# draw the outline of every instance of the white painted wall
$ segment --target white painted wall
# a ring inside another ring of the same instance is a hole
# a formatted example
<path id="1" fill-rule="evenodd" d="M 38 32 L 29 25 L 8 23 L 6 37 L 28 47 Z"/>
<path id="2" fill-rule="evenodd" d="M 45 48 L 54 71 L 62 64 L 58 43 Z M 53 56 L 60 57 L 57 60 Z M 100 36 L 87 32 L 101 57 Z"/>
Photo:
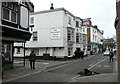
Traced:
<path id="1" fill-rule="evenodd" d="M 63 18 L 64 12 L 62 11 L 55 11 L 57 12 L 52 12 L 40 14 L 34 15 L 35 21 L 34 31 L 38 31 L 38 41 L 34 42 L 36 41 L 32 41 L 32 37 L 30 41 L 26 43 L 26 47 L 63 47 L 64 45 L 63 39 L 64 35 L 63 37 L 63 31 L 66 29 L 63 29 Z M 60 38 L 58 39 L 51 39 L 51 29 L 59 29 L 60 31 Z M 31 16 L 32 18 L 32 15 Z"/>
<path id="2" fill-rule="evenodd" d="M 64 11 L 65 10 L 58 10 L 60 11 L 56 11 L 50 12 L 50 11 L 42 13 L 35 14 L 31 14 L 30 18 L 31 17 L 34 17 L 34 22 L 33 24 L 29 23 L 31 24 L 29 25 L 34 25 L 33 30 L 32 32 L 30 28 L 30 32 L 33 33 L 35 31 L 39 32 L 38 33 L 38 41 L 33 41 L 33 37 L 32 35 L 30 41 L 27 41 L 25 45 L 27 49 L 26 51 L 26 55 L 29 55 L 32 50 L 32 49 L 37 48 L 39 49 L 39 56 L 43 56 L 43 52 L 44 54 L 46 51 L 46 47 L 48 47 L 47 52 L 47 53 L 50 53 L 50 56 L 55 56 L 59 57 L 59 56 L 63 57 L 64 56 L 68 56 L 68 48 L 71 47 L 73 48 L 72 54 L 73 52 L 73 55 L 76 48 L 77 47 L 83 48 L 83 44 L 80 44 L 82 43 L 76 45 L 76 43 L 74 43 L 71 45 L 68 44 L 67 37 L 67 33 L 68 27 L 69 27 L 75 30 L 74 36 L 75 36 L 74 42 L 76 42 L 76 19 L 74 15 L 73 17 L 73 15 L 69 13 Z M 57 29 L 59 30 L 58 33 L 60 37 L 61 38 L 51 39 L 51 29 Z M 69 18 L 70 16 L 71 20 L 71 24 L 68 24 Z M 82 33 L 82 28 L 79 28 L 78 32 Z M 86 29 L 88 28 L 86 28 L 84 33 L 86 34 L 87 30 Z M 53 48 L 54 46 L 55 48 L 55 49 Z"/>

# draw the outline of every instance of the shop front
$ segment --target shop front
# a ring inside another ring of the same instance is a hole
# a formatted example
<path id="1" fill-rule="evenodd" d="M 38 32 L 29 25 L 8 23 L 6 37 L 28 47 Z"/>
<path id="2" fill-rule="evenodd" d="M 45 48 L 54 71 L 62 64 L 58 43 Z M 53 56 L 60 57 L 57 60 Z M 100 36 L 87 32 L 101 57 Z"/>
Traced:
<path id="1" fill-rule="evenodd" d="M 9 28 L 5 27 L 1 27 L 4 28 L 1 30 L 5 32 L 2 33 L 2 54 L 4 57 L 5 58 L 4 63 L 4 69 L 7 70 L 12 69 L 14 66 L 14 42 L 21 42 L 25 43 L 26 41 L 30 39 L 31 35 L 31 33 L 26 31 L 21 31 L 13 29 L 11 29 L 8 27 Z"/>
<path id="2" fill-rule="evenodd" d="M 15 1 L 13 2 L 0 2 L 0 34 L 2 34 L 0 38 L 0 39 L 2 42 L 1 46 L 0 44 L 1 49 L 1 53 L 0 54 L 2 54 L 3 55 L 5 59 L 4 60 L 4 69 L 7 70 L 13 68 L 14 60 L 14 45 L 13 47 L 14 42 L 23 42 L 25 44 L 26 41 L 30 41 L 28 40 L 30 39 L 32 34 L 29 31 L 29 15 L 30 11 L 34 10 L 33 7 L 34 7 L 32 3 L 28 2 L 25 2 L 25 4 L 20 2 Z"/>
<path id="3" fill-rule="evenodd" d="M 7 42 L 3 41 L 2 44 L 2 54 L 4 57 L 5 58 L 4 63 L 4 69 L 7 70 L 13 68 L 13 42 L 5 41 Z"/>

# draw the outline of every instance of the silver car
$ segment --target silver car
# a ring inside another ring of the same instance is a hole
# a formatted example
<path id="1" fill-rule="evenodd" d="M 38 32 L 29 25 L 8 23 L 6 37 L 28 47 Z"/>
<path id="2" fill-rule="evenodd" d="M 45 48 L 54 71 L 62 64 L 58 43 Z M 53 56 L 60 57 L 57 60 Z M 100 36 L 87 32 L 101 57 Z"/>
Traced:
<path id="1" fill-rule="evenodd" d="M 102 54 L 105 56 L 109 56 L 109 52 L 111 51 L 107 50 Z"/>

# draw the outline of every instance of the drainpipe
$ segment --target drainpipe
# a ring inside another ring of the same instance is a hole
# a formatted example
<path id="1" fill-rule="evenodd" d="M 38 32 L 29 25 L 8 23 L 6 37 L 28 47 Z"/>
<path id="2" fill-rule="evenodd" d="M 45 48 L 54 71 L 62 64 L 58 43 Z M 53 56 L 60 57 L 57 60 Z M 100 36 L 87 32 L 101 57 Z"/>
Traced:
<path id="1" fill-rule="evenodd" d="M 117 60 L 118 74 L 118 80 L 119 84 L 120 84 L 120 22 L 119 17 L 120 19 L 120 0 L 116 0 L 116 11 L 117 15 L 116 13 L 117 16 L 115 20 L 115 25 L 116 31 L 117 45 Z"/>
<path id="2" fill-rule="evenodd" d="M 23 66 L 25 66 L 25 41 L 24 43 L 24 47 L 23 45 L 24 51 L 24 61 Z"/>

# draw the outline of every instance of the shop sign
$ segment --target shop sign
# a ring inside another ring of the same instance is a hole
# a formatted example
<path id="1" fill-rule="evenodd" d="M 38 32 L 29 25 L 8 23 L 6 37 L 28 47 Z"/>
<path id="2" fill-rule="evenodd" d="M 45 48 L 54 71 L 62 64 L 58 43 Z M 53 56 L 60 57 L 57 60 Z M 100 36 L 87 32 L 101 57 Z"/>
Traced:
<path id="1" fill-rule="evenodd" d="M 50 35 L 51 33 L 50 37 L 51 36 L 50 38 L 53 40 L 57 40 L 61 38 L 60 32 L 60 28 L 54 28 L 50 30 Z"/>

